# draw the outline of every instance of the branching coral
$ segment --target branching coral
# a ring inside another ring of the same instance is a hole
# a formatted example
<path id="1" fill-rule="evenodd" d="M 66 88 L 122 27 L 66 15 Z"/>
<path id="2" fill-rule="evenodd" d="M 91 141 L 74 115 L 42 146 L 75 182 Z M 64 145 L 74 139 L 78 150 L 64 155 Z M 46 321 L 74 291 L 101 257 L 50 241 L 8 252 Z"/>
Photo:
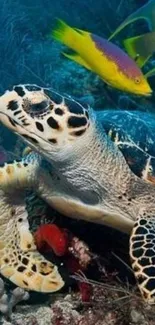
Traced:
<path id="1" fill-rule="evenodd" d="M 4 282 L 0 277 L 0 311 L 6 319 L 10 319 L 13 309 L 19 302 L 28 300 L 29 298 L 29 293 L 27 292 L 23 289 L 18 287 L 13 290 L 11 295 L 6 293 L 5 290 Z"/>

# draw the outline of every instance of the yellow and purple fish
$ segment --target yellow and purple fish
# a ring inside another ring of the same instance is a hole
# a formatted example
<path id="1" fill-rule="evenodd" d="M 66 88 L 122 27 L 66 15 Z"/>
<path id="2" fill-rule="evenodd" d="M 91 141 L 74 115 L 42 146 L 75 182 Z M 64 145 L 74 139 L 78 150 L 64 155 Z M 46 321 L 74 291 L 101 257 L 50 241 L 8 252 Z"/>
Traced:
<path id="1" fill-rule="evenodd" d="M 126 27 L 128 25 L 140 19 L 143 19 L 147 21 L 150 31 L 151 32 L 141 35 L 140 35 L 133 37 L 127 39 L 123 41 L 126 50 L 130 57 L 134 59 L 136 58 L 136 62 L 139 67 L 142 67 L 149 59 L 155 51 L 155 0 L 151 0 L 127 17 L 118 27 L 110 37 L 109 40 L 110 40 Z M 145 75 L 145 77 L 149 77 L 152 73 L 151 71 L 150 73 Z"/>
<path id="2" fill-rule="evenodd" d="M 134 60 L 127 55 L 124 51 L 114 44 L 103 38 L 91 33 L 71 27 L 61 20 L 58 20 L 55 28 L 52 32 L 52 37 L 57 40 L 64 44 L 74 51 L 72 54 L 62 53 L 71 60 L 75 61 L 86 68 L 94 72 L 102 78 L 102 80 L 113 87 L 133 94 L 147 96 L 151 95 L 152 91 L 147 81 L 142 72 Z"/>
<path id="3" fill-rule="evenodd" d="M 141 7 L 126 18 L 118 27 L 110 37 L 109 40 L 110 40 L 126 27 L 128 25 L 140 19 L 143 19 L 147 21 L 150 31 L 155 31 L 155 0 L 149 0 L 145 5 Z"/>

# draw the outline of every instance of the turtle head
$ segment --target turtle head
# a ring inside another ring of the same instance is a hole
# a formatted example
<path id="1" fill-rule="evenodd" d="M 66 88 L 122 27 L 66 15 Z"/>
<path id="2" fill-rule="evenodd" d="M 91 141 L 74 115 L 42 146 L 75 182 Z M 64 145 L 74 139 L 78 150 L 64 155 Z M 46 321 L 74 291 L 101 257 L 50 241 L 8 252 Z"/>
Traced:
<path id="1" fill-rule="evenodd" d="M 3 96 L 0 97 L 0 120 L 5 125 L 23 138 L 33 150 L 35 150 L 52 159 L 53 159 L 55 154 L 57 159 L 59 154 L 66 153 L 80 145 L 86 145 L 86 135 L 90 132 L 92 119 L 90 109 L 86 105 L 84 106 L 69 96 L 62 96 L 58 93 L 52 90 L 39 87 L 35 85 L 19 85 L 13 87 L 13 90 L 5 92 Z"/>

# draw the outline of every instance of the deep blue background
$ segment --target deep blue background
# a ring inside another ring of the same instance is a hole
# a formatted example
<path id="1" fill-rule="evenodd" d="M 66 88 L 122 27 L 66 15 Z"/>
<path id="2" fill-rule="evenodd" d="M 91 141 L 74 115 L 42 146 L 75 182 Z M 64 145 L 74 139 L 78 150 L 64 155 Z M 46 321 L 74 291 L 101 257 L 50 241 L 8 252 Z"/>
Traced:
<path id="1" fill-rule="evenodd" d="M 61 18 L 73 26 L 90 31 L 104 37 L 108 38 L 118 25 L 131 13 L 147 1 L 139 0 L 74 0 L 0 0 L 0 95 L 14 84 L 25 83 L 35 83 L 41 86 L 52 87 L 58 91 L 67 93 L 79 97 L 87 95 L 93 96 L 96 109 L 113 108 L 137 109 L 146 110 L 154 110 L 151 100 L 129 96 L 114 89 L 106 88 L 103 82 L 94 74 L 73 62 L 66 59 L 61 55 L 62 46 L 48 37 L 50 31 L 54 25 L 56 18 Z M 8 150 L 20 156 L 23 145 L 21 140 L 17 140 L 8 130 L 1 126 L 0 127 L 0 155 L 4 146 Z M 142 30 L 144 23 L 140 23 L 125 29 L 113 41 L 121 46 L 121 40 Z M 140 24 L 140 30 L 138 25 Z"/>

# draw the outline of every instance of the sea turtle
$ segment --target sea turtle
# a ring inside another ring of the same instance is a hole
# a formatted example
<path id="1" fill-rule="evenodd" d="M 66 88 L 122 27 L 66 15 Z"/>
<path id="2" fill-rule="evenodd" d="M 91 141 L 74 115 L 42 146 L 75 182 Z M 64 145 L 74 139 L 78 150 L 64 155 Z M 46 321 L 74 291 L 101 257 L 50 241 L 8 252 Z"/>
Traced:
<path id="1" fill-rule="evenodd" d="M 141 292 L 145 300 L 151 303 L 155 302 L 155 201 L 154 170 L 154 117 L 150 114 L 137 112 L 111 111 L 94 112 L 88 105 L 79 102 L 67 95 L 63 96 L 52 90 L 33 85 L 18 85 L 7 91 L 0 97 L 0 119 L 4 125 L 20 136 L 31 148 L 31 152 L 18 162 L 6 163 L 0 170 L 0 272 L 16 284 L 27 289 L 45 292 L 50 292 L 58 290 L 63 286 L 64 282 L 56 266 L 46 260 L 38 253 L 30 231 L 26 213 L 24 196 L 27 189 L 31 189 L 50 205 L 67 216 L 78 218 L 116 228 L 124 232 L 130 233 L 130 253 L 133 269 Z"/>

